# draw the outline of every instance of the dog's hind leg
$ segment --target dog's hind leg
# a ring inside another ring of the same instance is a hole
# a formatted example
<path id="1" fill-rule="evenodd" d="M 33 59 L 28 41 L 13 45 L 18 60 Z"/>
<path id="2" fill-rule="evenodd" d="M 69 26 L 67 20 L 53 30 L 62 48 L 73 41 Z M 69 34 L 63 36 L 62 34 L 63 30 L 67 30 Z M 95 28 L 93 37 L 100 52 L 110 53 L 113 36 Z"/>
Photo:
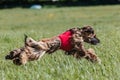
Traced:
<path id="1" fill-rule="evenodd" d="M 43 51 L 40 55 L 39 58 L 41 58 L 46 52 L 47 51 Z"/>
<path id="2" fill-rule="evenodd" d="M 47 51 L 48 49 L 48 47 L 46 43 L 41 41 L 37 42 L 39 41 L 36 41 L 33 39 L 29 37 L 25 36 L 25 46 L 27 46 L 41 50 Z"/>

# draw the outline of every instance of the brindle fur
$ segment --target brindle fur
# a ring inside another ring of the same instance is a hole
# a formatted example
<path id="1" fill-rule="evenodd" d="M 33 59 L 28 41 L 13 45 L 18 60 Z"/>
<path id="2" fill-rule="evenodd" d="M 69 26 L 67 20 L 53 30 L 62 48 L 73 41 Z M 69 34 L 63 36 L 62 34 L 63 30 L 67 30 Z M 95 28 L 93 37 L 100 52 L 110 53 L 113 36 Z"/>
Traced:
<path id="1" fill-rule="evenodd" d="M 13 63 L 17 65 L 20 65 L 25 64 L 29 61 L 31 61 L 36 60 L 40 58 L 46 53 L 52 53 L 59 49 L 61 45 L 61 41 L 58 37 L 58 36 L 51 38 L 45 39 L 39 40 L 41 41 L 36 41 L 29 37 L 25 36 L 25 43 L 24 47 L 11 51 L 5 58 L 11 60 L 13 60 Z M 90 48 L 91 49 L 86 49 L 84 48 L 84 44 L 83 42 L 91 43 L 91 44 L 95 45 L 100 42 L 98 38 L 96 36 L 92 27 L 90 26 L 86 26 L 82 28 L 73 28 L 69 30 L 73 33 L 71 34 L 73 34 L 70 40 L 71 43 L 73 48 L 69 51 L 66 51 L 65 54 L 69 55 L 73 55 L 74 57 L 79 58 L 79 59 L 84 58 L 92 62 L 99 62 L 99 63 L 101 62 L 98 56 L 96 55 L 94 50 Z"/>

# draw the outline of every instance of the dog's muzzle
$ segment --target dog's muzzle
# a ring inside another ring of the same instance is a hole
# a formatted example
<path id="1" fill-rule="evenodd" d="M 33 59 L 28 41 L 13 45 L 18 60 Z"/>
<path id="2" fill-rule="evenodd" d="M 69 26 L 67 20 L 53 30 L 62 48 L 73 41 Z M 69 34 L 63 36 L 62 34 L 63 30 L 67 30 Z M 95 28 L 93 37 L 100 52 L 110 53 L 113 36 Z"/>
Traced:
<path id="1" fill-rule="evenodd" d="M 100 40 L 96 38 L 92 38 L 90 39 L 91 41 L 90 40 L 91 44 L 96 45 L 101 42 L 100 41 Z"/>

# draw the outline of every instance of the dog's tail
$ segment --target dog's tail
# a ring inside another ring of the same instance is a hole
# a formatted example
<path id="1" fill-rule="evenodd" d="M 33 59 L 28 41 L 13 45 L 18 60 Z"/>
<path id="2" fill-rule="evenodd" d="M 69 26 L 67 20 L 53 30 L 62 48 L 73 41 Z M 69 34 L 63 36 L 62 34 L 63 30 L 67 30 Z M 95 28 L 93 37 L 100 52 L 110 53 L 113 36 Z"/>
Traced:
<path id="1" fill-rule="evenodd" d="M 28 35 L 24 34 L 24 39 L 26 43 L 26 39 L 28 38 Z"/>

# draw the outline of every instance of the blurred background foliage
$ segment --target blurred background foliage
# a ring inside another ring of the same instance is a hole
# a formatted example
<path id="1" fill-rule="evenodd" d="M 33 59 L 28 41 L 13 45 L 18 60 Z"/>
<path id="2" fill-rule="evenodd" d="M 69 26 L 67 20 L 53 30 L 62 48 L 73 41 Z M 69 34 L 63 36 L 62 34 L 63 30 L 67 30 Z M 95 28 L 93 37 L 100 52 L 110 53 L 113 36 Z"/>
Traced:
<path id="1" fill-rule="evenodd" d="M 34 4 L 39 4 L 43 6 L 50 5 L 59 7 L 66 6 L 83 6 L 98 5 L 103 5 L 116 4 L 120 4 L 120 0 L 0 0 L 0 8 L 7 8 L 20 7 L 27 8 Z"/>

